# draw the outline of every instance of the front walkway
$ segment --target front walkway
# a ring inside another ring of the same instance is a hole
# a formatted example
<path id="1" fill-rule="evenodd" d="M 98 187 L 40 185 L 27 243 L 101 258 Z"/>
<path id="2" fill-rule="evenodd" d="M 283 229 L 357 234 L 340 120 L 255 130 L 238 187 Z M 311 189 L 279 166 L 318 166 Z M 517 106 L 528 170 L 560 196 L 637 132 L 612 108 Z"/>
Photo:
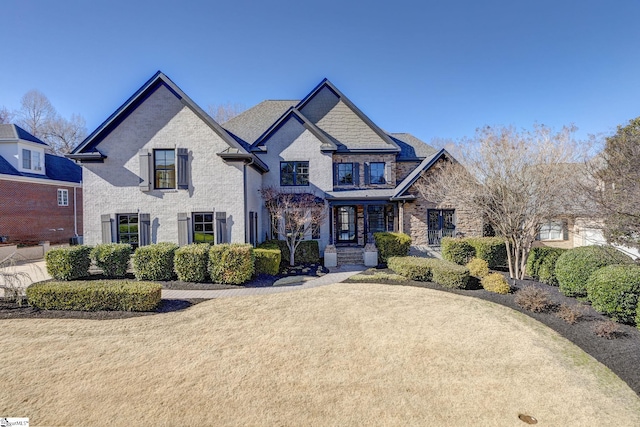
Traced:
<path id="1" fill-rule="evenodd" d="M 251 295 L 260 295 L 294 291 L 313 288 L 341 282 L 354 275 L 365 270 L 367 267 L 360 265 L 345 265 L 337 267 L 331 268 L 329 273 L 321 277 L 315 279 L 303 281 L 305 276 L 300 276 L 300 284 L 283 286 L 252 288 L 245 288 L 218 290 L 162 290 L 162 299 L 205 299 L 222 298 Z"/>

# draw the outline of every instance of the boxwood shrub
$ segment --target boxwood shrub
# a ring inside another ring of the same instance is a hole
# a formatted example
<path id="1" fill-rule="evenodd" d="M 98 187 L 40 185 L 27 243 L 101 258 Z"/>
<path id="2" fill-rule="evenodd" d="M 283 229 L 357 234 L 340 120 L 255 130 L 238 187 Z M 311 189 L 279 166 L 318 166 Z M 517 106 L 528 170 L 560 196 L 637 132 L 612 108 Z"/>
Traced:
<path id="1" fill-rule="evenodd" d="M 90 258 L 91 248 L 87 246 L 82 245 L 65 248 L 52 249 L 47 252 L 45 256 L 47 272 L 56 280 L 72 280 L 88 276 L 91 262 Z"/>
<path id="2" fill-rule="evenodd" d="M 588 298 L 591 302 L 594 309 L 610 317 L 617 322 L 634 324 L 636 318 L 639 295 L 640 295 L 640 267 L 635 265 L 610 265 L 597 270 L 588 279 L 586 288 Z"/>
<path id="3" fill-rule="evenodd" d="M 449 288 L 453 288 L 466 289 L 469 284 L 470 274 L 468 268 L 449 261 L 441 260 L 434 260 L 432 267 L 432 281 L 440 285 Z"/>
<path id="4" fill-rule="evenodd" d="M 281 251 L 278 249 L 273 249 L 257 248 L 254 249 L 255 263 L 255 273 L 256 275 L 260 274 L 277 275 L 280 270 L 281 258 Z"/>
<path id="5" fill-rule="evenodd" d="M 388 267 L 396 273 L 409 279 L 419 281 L 432 281 L 432 266 L 436 260 L 427 258 L 403 256 L 401 257 L 392 257 L 388 258 L 387 263 Z"/>
<path id="6" fill-rule="evenodd" d="M 586 296 L 587 292 L 586 287 L 587 282 L 591 274 L 597 270 L 608 265 L 621 264 L 632 264 L 633 260 L 628 256 L 610 246 L 585 246 L 567 250 L 557 259 L 555 271 L 556 277 L 558 281 L 560 291 L 567 296 L 580 297 Z"/>
<path id="7" fill-rule="evenodd" d="M 119 280 L 108 280 L 110 281 L 41 282 L 30 285 L 26 290 L 27 300 L 30 306 L 46 310 L 74 310 L 87 311 L 108 310 L 131 311 L 153 311 L 159 304 L 161 300 L 161 285 L 156 283 Z"/>
<path id="8" fill-rule="evenodd" d="M 484 289 L 490 292 L 501 294 L 508 294 L 510 291 L 510 286 L 505 278 L 502 274 L 498 273 L 492 273 L 487 275 L 481 279 L 481 284 Z"/>
<path id="9" fill-rule="evenodd" d="M 385 232 L 378 232 L 373 234 L 378 252 L 378 263 L 387 263 L 389 258 L 394 257 L 403 257 L 408 255 L 411 243 L 411 237 L 408 235 L 403 233 Z"/>
<path id="10" fill-rule="evenodd" d="M 247 244 L 223 244 L 212 246 L 209 251 L 209 256 L 208 269 L 211 279 L 214 283 L 233 284 L 241 284 L 247 281 L 252 277 L 254 270 L 254 251 L 252 246 Z"/>
<path id="11" fill-rule="evenodd" d="M 467 241 L 475 250 L 474 256 L 484 260 L 487 262 L 490 269 L 494 269 L 508 266 L 505 241 L 501 238 L 497 237 L 469 237 L 462 239 Z"/>
<path id="12" fill-rule="evenodd" d="M 186 282 L 205 282 L 208 278 L 208 265 L 210 245 L 206 243 L 200 243 L 198 244 L 191 244 L 180 247 L 175 250 L 173 263 L 175 272 L 179 280 Z"/>
<path id="13" fill-rule="evenodd" d="M 469 269 L 470 275 L 479 278 L 483 278 L 489 274 L 489 267 L 487 262 L 483 259 L 478 258 L 474 258 L 465 266 Z"/>
<path id="14" fill-rule="evenodd" d="M 466 265 L 475 255 L 475 248 L 469 243 L 467 239 L 461 238 L 456 238 L 444 237 L 441 242 L 441 247 L 443 259 L 460 265 Z"/>
<path id="15" fill-rule="evenodd" d="M 126 274 L 131 256 L 132 248 L 130 244 L 107 243 L 109 244 L 100 244 L 94 247 L 91 251 L 91 258 L 95 263 L 98 268 L 102 269 L 105 276 L 110 277 L 122 277 Z"/>
<path id="16" fill-rule="evenodd" d="M 132 258 L 135 277 L 139 280 L 166 281 L 173 279 L 174 273 L 174 258 L 175 252 L 178 248 L 177 244 L 165 242 L 138 247 L 135 252 Z"/>
<path id="17" fill-rule="evenodd" d="M 527 259 L 526 271 L 529 276 L 544 283 L 555 286 L 559 285 L 555 273 L 555 268 L 557 260 L 567 249 L 544 247 L 538 247 L 536 248 L 532 248 Z"/>

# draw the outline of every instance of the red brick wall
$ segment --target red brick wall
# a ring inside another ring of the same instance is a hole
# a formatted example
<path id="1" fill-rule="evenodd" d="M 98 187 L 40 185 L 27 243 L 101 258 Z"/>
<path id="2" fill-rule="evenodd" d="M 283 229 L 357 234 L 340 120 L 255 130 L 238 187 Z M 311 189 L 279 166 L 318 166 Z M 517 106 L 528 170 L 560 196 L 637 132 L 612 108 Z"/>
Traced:
<path id="1" fill-rule="evenodd" d="M 47 240 L 53 243 L 68 243 L 70 238 L 74 236 L 74 187 L 39 184 L 34 183 L 0 180 L 0 236 L 9 236 L 9 242 L 16 243 L 36 243 Z M 76 193 L 78 234 L 82 235 L 82 189 L 77 188 Z M 69 206 L 58 206 L 57 199 L 57 189 L 67 189 Z"/>

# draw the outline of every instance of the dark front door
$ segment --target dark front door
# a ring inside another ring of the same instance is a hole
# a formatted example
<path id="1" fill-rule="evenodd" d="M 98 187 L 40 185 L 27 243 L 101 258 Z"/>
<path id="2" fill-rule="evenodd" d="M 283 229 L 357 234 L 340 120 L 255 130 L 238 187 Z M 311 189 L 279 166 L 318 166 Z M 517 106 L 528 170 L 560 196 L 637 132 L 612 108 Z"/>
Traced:
<path id="1" fill-rule="evenodd" d="M 337 243 L 354 243 L 357 241 L 356 218 L 356 206 L 341 206 L 336 208 L 336 223 Z"/>

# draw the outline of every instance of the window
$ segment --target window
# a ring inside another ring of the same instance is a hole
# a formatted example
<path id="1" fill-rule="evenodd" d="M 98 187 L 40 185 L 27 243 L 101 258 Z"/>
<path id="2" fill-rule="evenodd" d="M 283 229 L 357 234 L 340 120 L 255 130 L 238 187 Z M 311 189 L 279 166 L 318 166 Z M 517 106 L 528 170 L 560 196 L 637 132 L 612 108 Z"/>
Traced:
<path id="1" fill-rule="evenodd" d="M 309 161 L 293 161 L 291 162 L 280 162 L 280 184 L 283 186 L 305 186 L 309 184 Z"/>
<path id="2" fill-rule="evenodd" d="M 31 169 L 31 151 L 27 149 L 22 149 L 22 165 L 23 169 Z"/>
<path id="3" fill-rule="evenodd" d="M 337 181 L 338 185 L 353 185 L 354 183 L 353 163 L 338 163 L 337 166 Z"/>
<path id="4" fill-rule="evenodd" d="M 373 233 L 386 231 L 385 228 L 384 210 L 384 206 L 380 205 L 369 205 L 368 208 L 368 225 L 369 233 Z"/>
<path id="5" fill-rule="evenodd" d="M 68 190 L 64 189 L 58 189 L 57 192 L 57 198 L 58 206 L 68 206 Z"/>
<path id="6" fill-rule="evenodd" d="M 539 232 L 538 236 L 538 240 L 568 240 L 568 237 L 565 237 L 566 224 L 561 221 L 554 221 L 542 225 Z"/>
<path id="7" fill-rule="evenodd" d="M 39 171 L 42 170 L 41 164 L 41 160 L 40 153 L 38 152 L 32 152 L 32 164 L 33 170 Z"/>
<path id="8" fill-rule="evenodd" d="M 193 213 L 193 243 L 214 243 L 214 216 L 213 212 L 205 212 L 203 213 Z"/>
<path id="9" fill-rule="evenodd" d="M 160 150 L 154 150 L 154 180 L 156 189 L 174 189 L 176 186 L 175 161 L 175 151 L 172 149 L 162 149 Z"/>
<path id="10" fill-rule="evenodd" d="M 313 222 L 311 225 L 311 229 L 312 239 L 316 240 L 321 238 L 321 231 L 320 224 Z"/>
<path id="11" fill-rule="evenodd" d="M 138 214 L 117 214 L 118 231 L 117 239 L 118 243 L 126 243 L 130 244 L 135 247 L 139 246 L 138 245 Z"/>
<path id="12" fill-rule="evenodd" d="M 386 184 L 385 173 L 385 162 L 374 162 L 369 164 L 370 181 L 369 179 L 370 184 Z"/>

